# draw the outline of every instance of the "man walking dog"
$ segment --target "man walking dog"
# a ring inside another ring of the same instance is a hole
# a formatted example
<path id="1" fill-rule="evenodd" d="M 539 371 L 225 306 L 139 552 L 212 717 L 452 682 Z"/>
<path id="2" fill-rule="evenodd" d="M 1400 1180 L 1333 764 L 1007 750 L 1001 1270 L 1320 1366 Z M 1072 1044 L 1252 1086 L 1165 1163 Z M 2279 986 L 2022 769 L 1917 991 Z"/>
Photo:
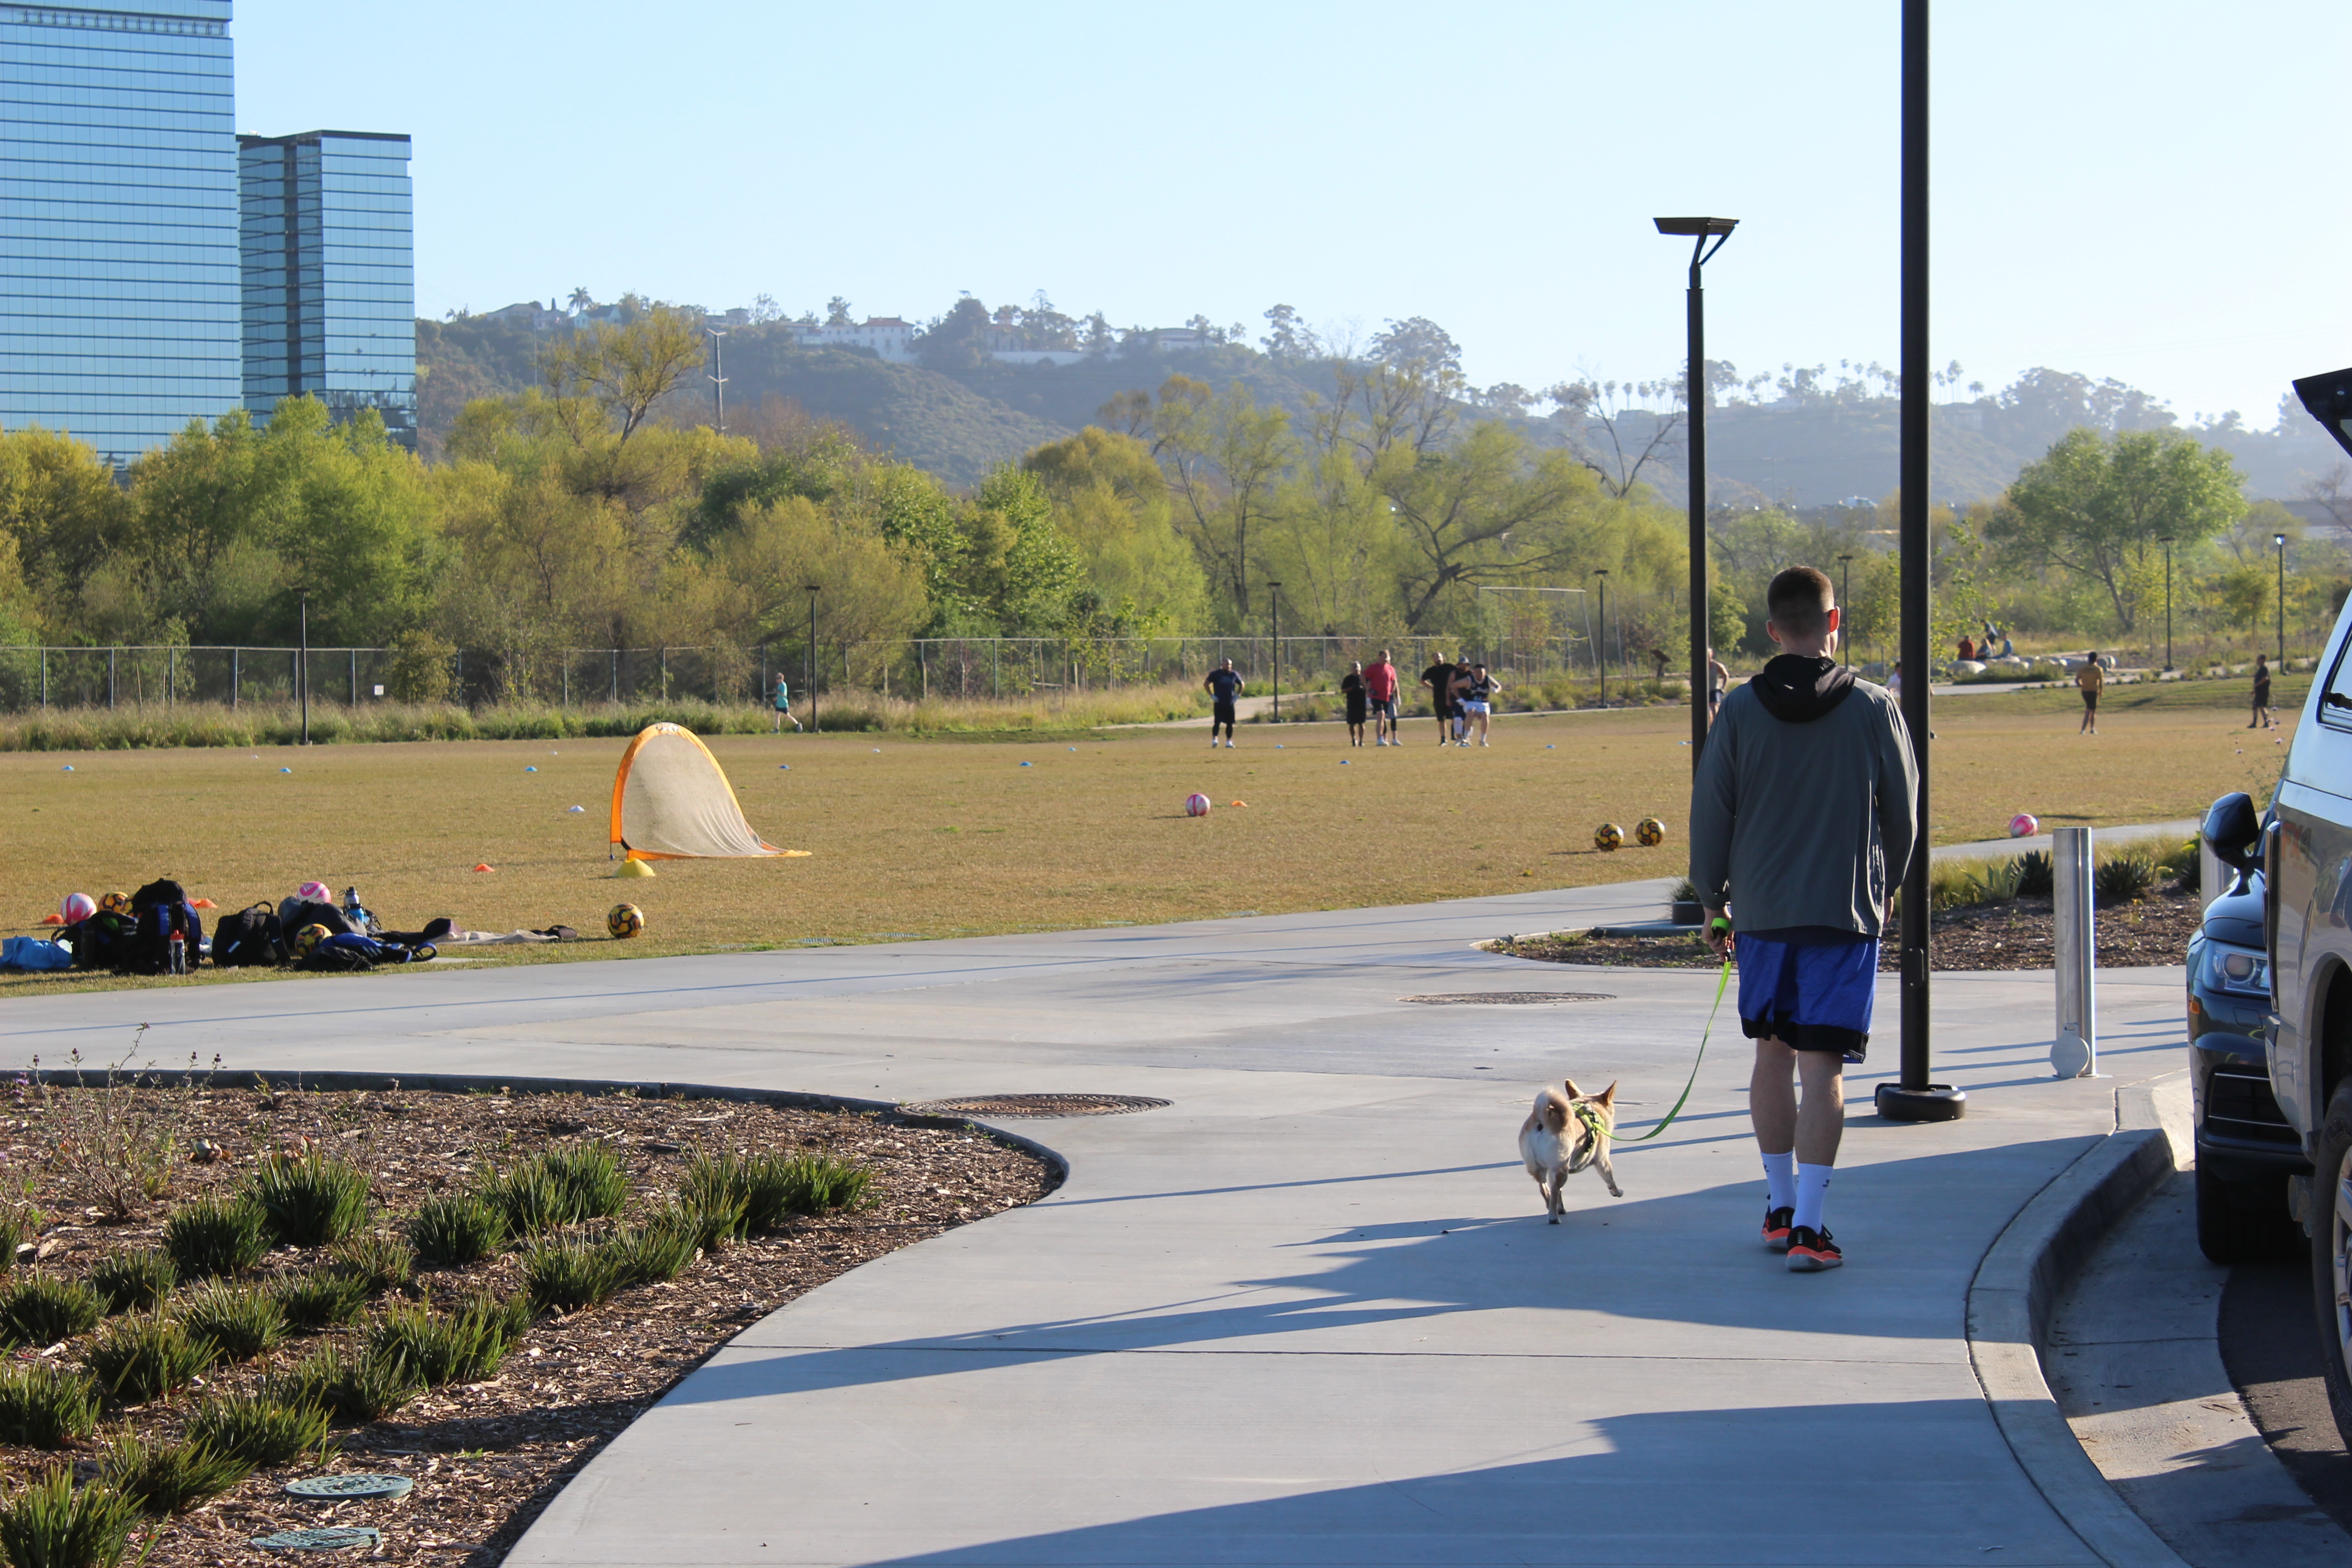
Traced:
<path id="1" fill-rule="evenodd" d="M 1781 650 L 1751 682 L 1728 694 L 1709 731 L 1693 789 L 1691 873 L 1718 952 L 1736 952 L 1742 1030 L 1757 1043 L 1749 1107 L 1769 1190 L 1762 1238 L 1797 1272 L 1839 1268 L 1843 1258 L 1822 1217 L 1843 1127 L 1843 1064 L 1863 1059 L 1871 1025 L 1879 943 L 1889 905 L 1914 849 L 1918 777 L 1907 732 L 1892 695 L 1832 660 L 1841 619 L 1827 576 L 1802 565 L 1780 572 L 1769 586 L 1767 632 Z M 1736 939 L 1713 924 L 1736 908 Z M 1803 1079 L 1801 1109 L 1791 1077 Z"/>

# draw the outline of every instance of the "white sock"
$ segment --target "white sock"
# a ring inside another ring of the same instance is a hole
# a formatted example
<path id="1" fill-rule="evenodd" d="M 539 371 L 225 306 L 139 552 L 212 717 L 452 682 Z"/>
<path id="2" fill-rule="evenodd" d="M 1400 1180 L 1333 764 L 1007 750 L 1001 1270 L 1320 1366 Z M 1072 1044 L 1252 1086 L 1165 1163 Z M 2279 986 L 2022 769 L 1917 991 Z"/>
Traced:
<path id="1" fill-rule="evenodd" d="M 1832 1165 L 1796 1164 L 1795 1225 L 1818 1230 L 1822 1228 L 1825 1194 L 1834 1169 Z"/>
<path id="2" fill-rule="evenodd" d="M 1796 1199 L 1796 1168 L 1792 1151 L 1776 1153 L 1762 1152 L 1761 1159 L 1769 1188 L 1768 1208 L 1775 1210 L 1795 1207 Z"/>

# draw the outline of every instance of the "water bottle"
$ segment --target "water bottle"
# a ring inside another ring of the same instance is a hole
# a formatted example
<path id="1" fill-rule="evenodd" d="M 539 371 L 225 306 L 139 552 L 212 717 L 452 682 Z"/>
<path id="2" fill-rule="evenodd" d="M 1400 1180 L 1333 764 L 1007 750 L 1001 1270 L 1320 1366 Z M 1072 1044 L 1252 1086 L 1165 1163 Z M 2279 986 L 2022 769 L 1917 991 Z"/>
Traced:
<path id="1" fill-rule="evenodd" d="M 168 938 L 168 973 L 174 975 L 184 975 L 188 973 L 184 933 L 175 927 L 170 932 Z"/>
<path id="2" fill-rule="evenodd" d="M 355 886 L 347 888 L 342 897 L 341 905 L 343 914 L 354 931 L 362 934 L 373 934 L 377 928 L 376 921 L 363 907 L 358 897 Z"/>

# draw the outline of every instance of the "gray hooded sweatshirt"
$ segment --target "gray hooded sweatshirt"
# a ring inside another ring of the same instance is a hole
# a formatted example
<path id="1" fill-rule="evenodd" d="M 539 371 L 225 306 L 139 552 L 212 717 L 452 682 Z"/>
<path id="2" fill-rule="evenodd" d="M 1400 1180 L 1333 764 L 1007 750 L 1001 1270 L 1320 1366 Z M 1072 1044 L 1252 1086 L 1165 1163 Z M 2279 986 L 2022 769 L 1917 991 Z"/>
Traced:
<path id="1" fill-rule="evenodd" d="M 1893 695 L 1825 658 L 1782 655 L 1727 698 L 1711 728 L 1693 787 L 1690 876 L 1701 901 L 1711 908 L 1731 904 L 1737 931 L 1767 931 L 1811 927 L 1880 936 L 1889 889 L 1899 884 L 1914 848 L 1918 777 L 1906 730 Z"/>

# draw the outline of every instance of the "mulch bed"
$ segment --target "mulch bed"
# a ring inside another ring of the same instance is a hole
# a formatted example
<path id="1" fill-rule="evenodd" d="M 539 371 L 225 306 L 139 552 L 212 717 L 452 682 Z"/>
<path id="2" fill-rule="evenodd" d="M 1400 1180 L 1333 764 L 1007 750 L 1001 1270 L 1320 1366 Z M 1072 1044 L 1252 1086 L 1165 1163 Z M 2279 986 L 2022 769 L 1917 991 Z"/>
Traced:
<path id="1" fill-rule="evenodd" d="M 2054 963 L 2054 924 L 2051 900 L 2045 897 L 1937 911 L 1930 921 L 1930 967 L 1940 972 L 2050 969 Z M 2201 921 L 2202 906 L 2194 892 L 2158 892 L 2126 904 L 2099 909 L 2094 922 L 2098 964 L 2105 968 L 2184 963 L 2187 945 Z M 1603 937 L 1571 931 L 1497 941 L 1490 951 L 1542 962 L 1619 967 L 1717 968 L 1720 961 L 1694 935 Z M 1898 949 L 1891 942 L 1882 947 L 1880 968 L 1888 973 L 1899 968 Z"/>
<path id="2" fill-rule="evenodd" d="M 310 1142 L 365 1170 L 388 1227 L 427 1194 L 467 1186 L 482 1166 L 562 1145 L 598 1141 L 617 1156 L 637 1188 L 629 1213 L 669 1196 L 696 1152 L 827 1152 L 875 1173 L 874 1196 L 861 1207 L 812 1219 L 705 1255 L 672 1283 L 635 1286 L 596 1308 L 539 1321 L 489 1381 L 432 1390 L 385 1420 L 337 1432 L 341 1451 L 329 1460 L 257 1474 L 162 1528 L 146 1563 L 186 1566 L 308 1561 L 248 1546 L 251 1536 L 328 1523 L 380 1527 L 384 1543 L 368 1561 L 480 1567 L 499 1563 L 563 1484 L 632 1419 L 755 1319 L 867 1259 L 1044 1195 L 1055 1179 L 1045 1160 L 979 1131 L 901 1118 L 709 1100 L 602 1096 L 453 1095 L 409 1091 L 297 1092 L 234 1087 L 225 1073 L 209 1087 L 38 1089 L 18 1082 L 0 1131 L 6 1179 L 49 1219 L 19 1265 L 79 1278 L 102 1256 L 157 1246 L 165 1212 L 188 1197 L 240 1187 L 262 1157 Z M 167 1192 L 125 1221 L 105 1224 L 88 1165 L 55 1155 L 59 1138 L 88 1133 L 105 1094 L 130 1126 L 173 1138 Z M 294 1336 L 258 1362 L 218 1368 L 171 1399 L 106 1415 L 99 1436 L 124 1426 L 145 1436 L 173 1436 L 205 1394 L 248 1388 L 344 1330 Z M 384 1472 L 410 1477 L 415 1489 L 394 1501 L 306 1503 L 282 1493 L 287 1480 L 321 1472 Z M 467 1268 L 419 1275 L 412 1293 L 443 1304 L 487 1282 L 504 1295 L 520 1284 L 515 1253 Z M 68 1454 L 0 1446 L 0 1463 L 16 1481 L 68 1458 L 85 1480 L 98 1474 L 97 1442 Z M 272 1252 L 256 1276 L 310 1266 L 322 1253 Z M 88 1339 L 13 1353 L 76 1362 Z M 201 1138 L 220 1147 L 210 1163 L 194 1163 Z"/>

